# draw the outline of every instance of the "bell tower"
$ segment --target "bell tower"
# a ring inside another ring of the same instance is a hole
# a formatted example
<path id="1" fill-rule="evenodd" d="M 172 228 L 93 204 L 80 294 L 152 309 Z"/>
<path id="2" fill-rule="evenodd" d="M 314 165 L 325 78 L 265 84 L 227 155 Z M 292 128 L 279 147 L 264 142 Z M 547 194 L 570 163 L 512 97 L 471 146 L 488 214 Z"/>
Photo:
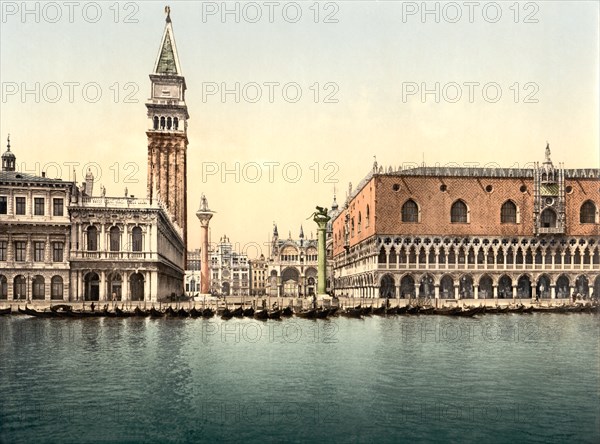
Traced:
<path id="1" fill-rule="evenodd" d="M 187 122 L 189 116 L 185 100 L 186 83 L 181 70 L 170 15 L 170 7 L 164 8 L 167 15 L 165 28 L 152 74 L 150 74 L 151 88 L 151 95 L 146 104 L 149 127 L 146 133 L 148 140 L 148 161 L 147 194 L 150 199 L 160 198 L 173 220 L 182 230 L 183 241 L 187 252 L 187 207 L 186 203 L 187 155 Z"/>

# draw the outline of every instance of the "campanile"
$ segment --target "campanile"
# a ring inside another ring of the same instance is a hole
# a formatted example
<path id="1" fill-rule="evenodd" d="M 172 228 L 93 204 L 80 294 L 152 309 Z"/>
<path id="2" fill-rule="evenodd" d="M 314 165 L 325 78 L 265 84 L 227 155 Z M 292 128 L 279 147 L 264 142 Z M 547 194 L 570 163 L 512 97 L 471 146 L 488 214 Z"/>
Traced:
<path id="1" fill-rule="evenodd" d="M 150 130 L 146 132 L 148 140 L 148 164 L 147 195 L 151 198 L 159 198 L 166 206 L 168 212 L 182 231 L 183 240 L 187 252 L 187 207 L 186 203 L 187 155 L 187 122 L 189 116 L 185 100 L 186 83 L 181 70 L 170 15 L 170 9 L 166 7 L 166 24 L 153 71 L 150 75 L 151 85 L 151 95 L 146 104 Z"/>

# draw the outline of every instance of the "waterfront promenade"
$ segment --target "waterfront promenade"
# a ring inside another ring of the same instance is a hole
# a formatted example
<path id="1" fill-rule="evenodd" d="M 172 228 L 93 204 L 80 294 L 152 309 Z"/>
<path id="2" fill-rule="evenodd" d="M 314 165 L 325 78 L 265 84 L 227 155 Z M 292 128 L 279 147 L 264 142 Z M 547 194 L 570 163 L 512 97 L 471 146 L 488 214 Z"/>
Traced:
<path id="1" fill-rule="evenodd" d="M 110 309 L 116 305 L 119 307 L 132 310 L 136 307 L 145 308 L 155 307 L 159 309 L 169 307 L 191 309 L 209 308 L 234 307 L 242 305 L 246 307 L 263 308 L 263 300 L 267 308 L 272 308 L 274 303 L 281 307 L 291 306 L 301 308 L 312 308 L 312 298 L 274 297 L 250 297 L 231 296 L 224 298 L 215 299 L 215 298 L 197 301 L 162 301 L 158 302 L 144 301 L 93 301 L 95 307 L 100 310 L 107 303 Z M 541 307 L 553 307 L 571 304 L 572 300 L 567 298 L 555 299 L 542 299 L 537 302 L 529 298 L 501 299 L 419 299 L 396 298 L 389 299 L 390 307 L 414 305 L 441 307 L 471 307 L 478 306 L 493 307 L 498 306 L 502 307 L 519 305 Z M 92 301 L 31 300 L 11 301 L 0 301 L 0 309 L 10 307 L 15 311 L 20 307 L 26 306 L 40 310 L 47 309 L 51 306 L 60 304 L 69 305 L 75 309 L 90 308 Z M 375 308 L 385 304 L 386 298 L 362 298 L 340 297 L 338 303 L 333 302 L 331 306 L 338 306 L 343 308 L 354 307 L 358 305 Z M 590 299 L 576 301 L 579 303 L 589 303 Z M 317 306 L 322 305 L 321 301 L 317 301 Z"/>

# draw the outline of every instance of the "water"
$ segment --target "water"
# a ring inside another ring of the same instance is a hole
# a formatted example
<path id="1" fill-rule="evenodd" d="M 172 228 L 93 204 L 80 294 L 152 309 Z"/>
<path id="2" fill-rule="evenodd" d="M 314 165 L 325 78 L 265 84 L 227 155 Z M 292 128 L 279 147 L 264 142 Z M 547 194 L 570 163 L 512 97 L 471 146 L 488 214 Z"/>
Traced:
<path id="1" fill-rule="evenodd" d="M 426 316 L 382 318 L 317 320 L 292 319 L 280 321 L 176 319 L 39 319 L 17 316 L 0 318 L 0 442 L 157 442 L 387 442 L 412 441 L 443 442 L 599 442 L 600 434 L 599 316 L 587 314 L 535 314 L 531 315 L 488 315 L 473 319 Z"/>

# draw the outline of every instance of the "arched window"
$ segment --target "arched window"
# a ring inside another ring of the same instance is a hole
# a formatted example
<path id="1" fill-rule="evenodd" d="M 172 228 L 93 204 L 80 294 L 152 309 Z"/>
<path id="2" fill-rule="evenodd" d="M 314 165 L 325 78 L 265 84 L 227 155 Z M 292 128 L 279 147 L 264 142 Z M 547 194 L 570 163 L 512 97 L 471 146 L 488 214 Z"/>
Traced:
<path id="1" fill-rule="evenodd" d="M 142 229 L 139 227 L 134 227 L 132 230 L 132 251 L 134 251 L 138 252 L 142 251 Z"/>
<path id="2" fill-rule="evenodd" d="M 118 227 L 114 226 L 110 228 L 110 251 L 120 251 L 120 230 Z"/>
<path id="3" fill-rule="evenodd" d="M 173 118 L 169 117 L 167 119 L 167 129 L 169 129 L 170 130 L 172 126 L 172 119 Z"/>
<path id="4" fill-rule="evenodd" d="M 162 117 L 160 119 L 160 129 L 163 130 L 165 129 L 165 119 L 166 118 Z"/>
<path id="5" fill-rule="evenodd" d="M 517 223 L 517 208 L 513 201 L 508 200 L 502 205 L 501 210 L 501 223 Z"/>
<path id="6" fill-rule="evenodd" d="M 178 130 L 178 119 L 179 118 L 175 117 L 173 119 L 173 128 L 174 130 Z"/>
<path id="7" fill-rule="evenodd" d="M 451 223 L 468 223 L 468 212 L 467 205 L 463 201 L 459 200 L 452 205 L 451 210 Z"/>
<path id="8" fill-rule="evenodd" d="M 369 227 L 370 221 L 370 209 L 369 205 L 367 205 L 366 210 L 366 214 L 365 227 Z"/>
<path id="9" fill-rule="evenodd" d="M 353 217 L 351 220 L 351 237 L 354 237 L 355 224 L 354 219 Z"/>
<path id="10" fill-rule="evenodd" d="M 98 247 L 98 231 L 96 227 L 94 226 L 89 226 L 87 229 L 87 250 L 90 251 L 97 251 Z"/>
<path id="11" fill-rule="evenodd" d="M 358 233 L 362 232 L 361 231 L 362 225 L 362 216 L 361 212 L 359 212 L 358 219 Z"/>
<path id="12" fill-rule="evenodd" d="M 541 227 L 548 228 L 555 228 L 557 223 L 557 218 L 556 214 L 553 209 L 547 208 L 541 214 Z"/>
<path id="13" fill-rule="evenodd" d="M 593 202 L 588 200 L 581 205 L 580 212 L 580 223 L 596 223 L 596 207 Z"/>
<path id="14" fill-rule="evenodd" d="M 418 207 L 415 201 L 408 199 L 402 207 L 402 222 L 410 223 L 414 223 L 418 222 Z"/>
<path id="15" fill-rule="evenodd" d="M 154 130 L 158 130 L 159 128 L 159 118 L 156 116 L 154 116 L 153 121 L 153 128 Z"/>
<path id="16" fill-rule="evenodd" d="M 44 276 L 38 275 L 33 278 L 32 287 L 32 299 L 38 299 L 42 300 L 45 299 L 45 281 L 43 277 Z"/>
<path id="17" fill-rule="evenodd" d="M 51 299 L 63 299 L 63 281 L 62 277 L 58 276 L 54 276 L 51 280 Z"/>
<path id="18" fill-rule="evenodd" d="M 13 300 L 19 300 L 27 298 L 26 289 L 26 281 L 24 276 L 19 275 L 14 278 L 13 283 Z"/>
<path id="19" fill-rule="evenodd" d="M 8 284 L 7 279 L 4 275 L 0 275 L 0 299 L 7 299 L 8 297 Z"/>

